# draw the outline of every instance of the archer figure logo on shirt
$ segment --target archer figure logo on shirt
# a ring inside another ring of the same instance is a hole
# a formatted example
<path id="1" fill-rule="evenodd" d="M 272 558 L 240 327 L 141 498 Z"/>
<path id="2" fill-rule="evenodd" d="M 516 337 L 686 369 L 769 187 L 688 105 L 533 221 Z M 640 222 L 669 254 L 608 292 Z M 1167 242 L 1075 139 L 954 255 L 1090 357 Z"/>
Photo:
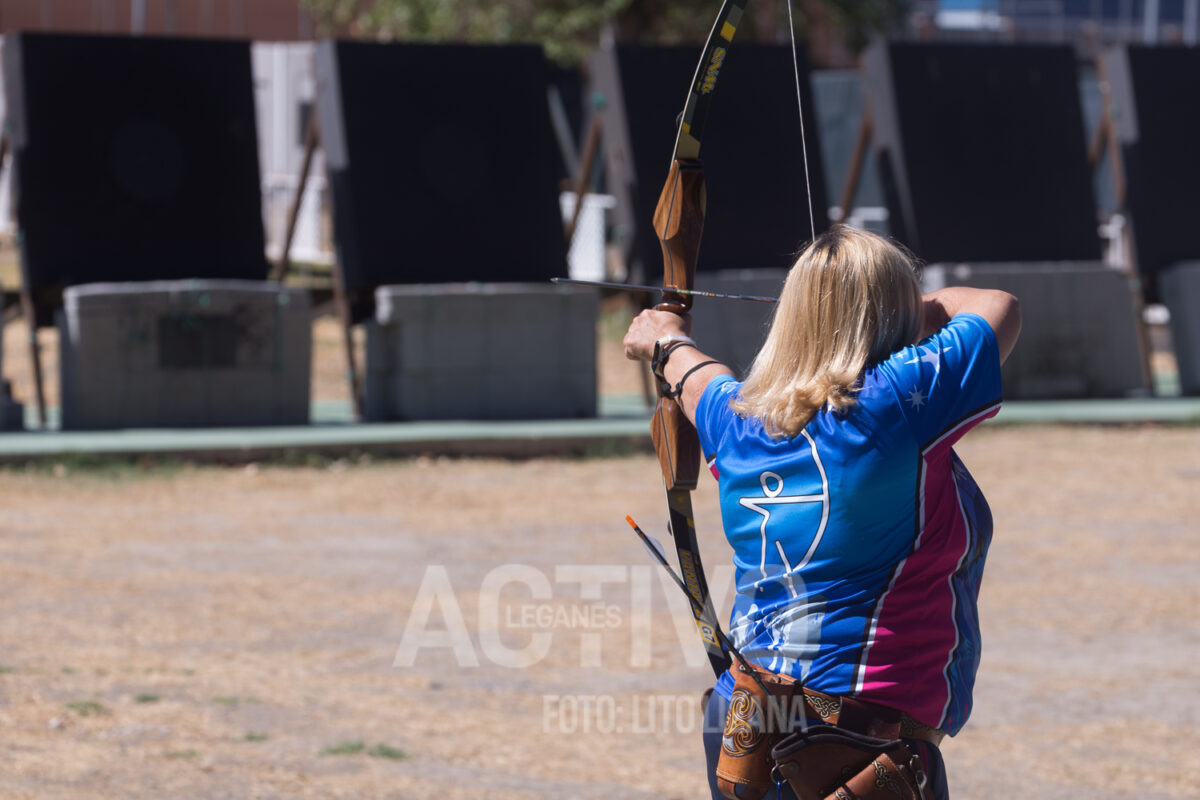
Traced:
<path id="1" fill-rule="evenodd" d="M 814 440 L 807 430 L 800 433 L 808 447 L 797 454 L 787 466 L 764 471 L 757 476 L 761 494 L 747 494 L 738 498 L 738 504 L 759 514 L 760 561 L 758 569 L 761 578 L 754 580 L 751 567 L 744 579 L 754 584 L 752 603 L 735 606 L 735 618 L 741 617 L 733 627 L 735 641 L 744 646 L 751 640 L 764 649 L 756 657 L 770 657 L 770 663 L 761 662 L 773 671 L 802 676 L 809 668 L 819 645 L 825 599 L 811 595 L 802 572 L 814 557 L 822 542 L 829 519 L 831 502 L 828 476 Z M 743 522 L 738 527 L 744 531 L 750 526 Z"/>
<path id="2" fill-rule="evenodd" d="M 762 517 L 759 529 L 761 540 L 760 571 L 765 580 L 767 576 L 769 540 L 773 540 L 775 548 L 780 558 L 792 597 L 797 597 L 793 573 L 803 568 L 812 558 L 823 537 L 829 515 L 829 490 L 828 479 L 814 441 L 808 431 L 802 431 L 801 435 L 808 443 L 812 458 L 820 479 L 820 493 L 784 495 L 784 478 L 779 474 L 770 470 L 762 472 L 758 478 L 763 493 L 761 497 L 739 497 L 739 504 L 756 512 Z M 777 533 L 769 529 L 773 510 L 777 506 L 791 506 L 814 503 L 821 504 L 821 514 L 819 523 L 812 535 L 811 542 L 801 559 L 792 565 L 782 540 L 785 535 L 791 545 L 799 538 L 795 526 L 791 525 Z"/>

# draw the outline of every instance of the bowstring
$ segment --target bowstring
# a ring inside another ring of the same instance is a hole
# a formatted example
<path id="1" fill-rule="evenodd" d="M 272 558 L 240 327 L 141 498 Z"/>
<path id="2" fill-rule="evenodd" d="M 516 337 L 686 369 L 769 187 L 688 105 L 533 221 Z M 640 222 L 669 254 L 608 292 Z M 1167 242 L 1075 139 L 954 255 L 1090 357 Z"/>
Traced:
<path id="1" fill-rule="evenodd" d="M 813 207 L 804 121 L 795 29 L 792 10 L 793 0 L 787 0 L 788 23 L 791 47 L 798 113 L 800 122 L 800 127 L 804 173 L 811 233 L 813 242 L 817 238 Z"/>

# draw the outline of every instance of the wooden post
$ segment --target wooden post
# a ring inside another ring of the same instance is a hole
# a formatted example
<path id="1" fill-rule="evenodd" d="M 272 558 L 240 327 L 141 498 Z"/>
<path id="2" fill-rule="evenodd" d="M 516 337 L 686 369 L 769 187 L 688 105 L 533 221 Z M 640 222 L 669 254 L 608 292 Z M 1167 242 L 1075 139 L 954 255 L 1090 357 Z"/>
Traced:
<path id="1" fill-rule="evenodd" d="M 1095 139 L 1103 139 L 1107 144 L 1107 150 L 1113 182 L 1116 208 L 1124 210 L 1126 202 L 1126 183 L 1120 149 L 1120 143 L 1116 134 L 1110 84 L 1108 79 L 1107 70 L 1102 56 L 1097 56 L 1096 63 L 1098 81 L 1101 97 L 1101 128 L 1103 132 L 1098 131 Z M 1098 162 L 1099 154 L 1097 147 L 1096 159 Z M 1131 108 L 1128 113 L 1134 113 Z"/>
<path id="2" fill-rule="evenodd" d="M 564 227 L 564 235 L 568 252 L 569 252 L 582 208 L 584 196 L 588 188 L 590 176 L 594 167 L 602 131 L 601 115 L 597 112 L 593 114 L 586 140 L 574 189 L 575 203 L 571 217 Z"/>
<path id="3" fill-rule="evenodd" d="M 1141 363 L 1143 381 L 1153 396 L 1154 390 L 1150 338 L 1144 316 L 1144 293 L 1132 246 L 1131 227 L 1126 204 L 1126 183 L 1119 138 L 1116 130 L 1110 84 L 1102 53 L 1096 57 L 1097 76 L 1101 97 L 1101 127 L 1106 144 L 1114 190 L 1115 207 L 1127 217 L 1121 231 L 1121 243 L 1122 253 L 1125 257 L 1124 269 L 1132 284 L 1131 299 L 1134 308 L 1135 326 Z M 1134 113 L 1134 109 L 1125 109 L 1126 113 Z M 1098 163 L 1099 153 L 1097 149 L 1096 158 Z M 1101 138 L 1098 132 L 1096 139 Z"/>
<path id="4" fill-rule="evenodd" d="M 23 280 L 20 294 L 22 313 L 29 327 L 28 339 L 29 349 L 35 392 L 39 427 L 45 429 L 47 425 L 45 399 L 42 368 L 38 343 L 38 329 L 33 298 L 26 284 Z"/>
<path id="5" fill-rule="evenodd" d="M 38 330 L 33 299 L 22 273 L 20 293 L 20 303 L 21 313 L 29 327 L 28 344 L 36 401 L 39 427 L 46 428 L 46 408 L 42 368 L 37 334 Z M 2 171 L 9 153 L 10 141 L 8 133 L 7 119 L 0 129 L 0 171 Z"/>
<path id="6" fill-rule="evenodd" d="M 1093 172 L 1098 167 L 1102 152 L 1105 148 L 1109 135 L 1109 128 L 1110 122 L 1107 112 L 1106 103 L 1102 102 L 1101 116 L 1090 140 L 1087 153 L 1088 163 Z M 1105 89 L 1101 88 L 1102 94 Z"/>
<path id="7" fill-rule="evenodd" d="M 863 111 L 855 141 L 849 166 L 843 185 L 840 201 L 841 218 L 838 222 L 845 223 L 850 214 L 861 176 L 861 172 L 872 133 L 872 121 L 870 111 L 864 100 Z"/>
<path id="8" fill-rule="evenodd" d="M 268 277 L 271 281 L 282 281 L 287 274 L 290 264 L 289 259 L 291 247 L 314 152 L 319 143 L 319 133 L 315 108 L 309 117 L 305 138 L 304 153 L 297 186 L 292 204 L 290 205 L 284 239 L 279 257 Z"/>
<path id="9" fill-rule="evenodd" d="M 293 241 L 304 192 L 306 188 L 314 153 L 321 140 L 315 108 L 308 121 L 305 137 L 304 152 L 296 190 L 289 210 L 285 234 L 279 257 L 271 271 L 269 279 L 275 281 L 283 281 L 290 267 L 290 248 Z M 342 328 L 342 336 L 347 368 L 347 378 L 355 419 L 361 421 L 363 412 L 363 402 L 355 355 L 353 336 L 353 320 L 340 263 L 335 260 L 334 269 L 334 302 Z"/>
<path id="10" fill-rule="evenodd" d="M 353 337 L 353 322 L 352 311 L 346 290 L 340 262 L 335 261 L 334 272 L 334 298 L 342 327 L 344 351 L 346 359 L 348 383 L 356 421 L 363 421 L 363 399 L 356 362 Z"/>
<path id="11" fill-rule="evenodd" d="M 334 304 L 341 324 L 343 347 L 346 363 L 346 375 L 355 421 L 363 421 L 363 397 L 355 353 L 353 334 L 353 315 L 341 262 L 335 257 L 333 269 Z M 281 276 L 286 269 L 288 255 L 296 221 L 313 154 L 320 140 L 315 109 L 306 131 L 305 153 L 295 200 L 290 211 L 284 250 L 277 268 Z"/>

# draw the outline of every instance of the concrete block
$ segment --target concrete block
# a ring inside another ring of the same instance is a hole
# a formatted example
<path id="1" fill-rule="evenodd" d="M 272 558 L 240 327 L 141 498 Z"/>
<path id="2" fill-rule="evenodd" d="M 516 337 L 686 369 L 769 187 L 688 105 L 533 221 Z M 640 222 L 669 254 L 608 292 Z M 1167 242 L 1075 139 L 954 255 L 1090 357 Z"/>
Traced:
<path id="1" fill-rule="evenodd" d="M 109 429 L 135 427 L 202 427 L 309 423 L 311 359 L 311 309 L 307 292 L 267 282 L 224 280 L 193 280 L 88 284 L 70 287 L 64 291 L 64 308 L 58 313 L 63 429 Z"/>
<path id="2" fill-rule="evenodd" d="M 367 325 L 364 416 L 369 420 L 474 419 L 535 419 L 589 417 L 596 415 L 596 328 L 598 301 L 595 291 L 574 287 L 532 284 L 467 284 L 384 286 L 376 291 L 376 319 Z"/>
<path id="3" fill-rule="evenodd" d="M 1160 296 L 1170 313 L 1170 326 L 1172 342 L 1177 364 L 1181 391 L 1185 395 L 1200 395 L 1200 262 L 1182 262 L 1169 266 L 1160 276 Z"/>
<path id="4" fill-rule="evenodd" d="M 1052 399 L 1131 396 L 1149 394 L 1150 387 L 1140 339 L 1138 312 L 1130 278 L 1098 262 L 932 264 L 923 271 L 926 292 L 955 285 L 1005 290 L 1021 300 L 1023 328 L 1016 348 L 1003 367 L 1004 396 L 1009 399 Z"/>

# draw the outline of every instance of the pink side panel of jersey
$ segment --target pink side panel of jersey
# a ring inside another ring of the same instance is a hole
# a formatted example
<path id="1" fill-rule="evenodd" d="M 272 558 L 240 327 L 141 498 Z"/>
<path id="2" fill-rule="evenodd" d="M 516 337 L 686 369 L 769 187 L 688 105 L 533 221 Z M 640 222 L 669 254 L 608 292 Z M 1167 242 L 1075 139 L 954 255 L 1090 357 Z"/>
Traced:
<path id="1" fill-rule="evenodd" d="M 924 521 L 916 547 L 901 565 L 880 605 L 859 684 L 861 697 L 902 709 L 921 722 L 936 727 L 941 724 L 952 691 L 944 670 L 959 640 L 955 616 L 956 597 L 950 580 L 970 548 L 969 529 L 960 509 L 947 444 L 927 453 L 922 467 L 922 487 L 919 512 Z"/>

